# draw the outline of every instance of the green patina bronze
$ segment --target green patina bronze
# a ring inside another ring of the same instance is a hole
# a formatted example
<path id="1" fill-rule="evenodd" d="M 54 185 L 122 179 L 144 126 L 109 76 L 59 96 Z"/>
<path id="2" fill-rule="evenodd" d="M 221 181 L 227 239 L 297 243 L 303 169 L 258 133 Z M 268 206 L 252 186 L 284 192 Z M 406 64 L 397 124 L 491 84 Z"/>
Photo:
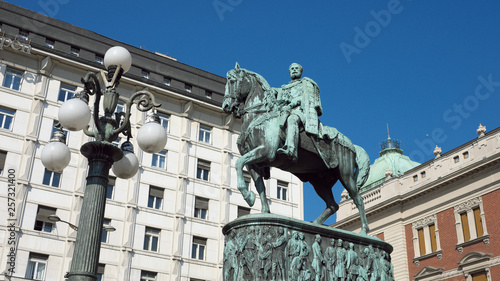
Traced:
<path id="1" fill-rule="evenodd" d="M 394 281 L 394 275 L 390 255 L 393 250 L 391 245 L 375 237 L 364 235 L 276 215 L 266 214 L 253 214 L 238 218 L 224 226 L 225 243 L 223 263 L 223 281 L 281 280 L 310 281 L 314 280 L 319 281 Z"/>
<path id="2" fill-rule="evenodd" d="M 323 113 L 319 96 L 319 88 L 315 82 L 308 78 L 302 78 L 302 67 L 294 63 L 289 67 L 291 82 L 279 88 L 272 88 L 261 75 L 241 68 L 238 65 L 227 73 L 227 83 L 222 107 L 224 111 L 242 119 L 242 132 L 237 142 L 238 148 L 242 156 L 236 161 L 237 185 L 247 203 L 252 206 L 255 200 L 255 194 L 247 189 L 243 175 L 243 167 L 246 166 L 254 181 L 262 203 L 262 213 L 270 213 L 263 179 L 269 178 L 269 167 L 276 167 L 294 174 L 303 182 L 310 182 L 319 196 L 326 202 L 326 208 L 313 223 L 321 224 L 339 209 L 333 197 L 332 186 L 339 180 L 349 193 L 359 211 L 362 224 L 361 234 L 366 234 L 369 229 L 362 199 L 359 193 L 360 187 L 365 183 L 368 176 L 370 163 L 367 153 L 360 147 L 352 144 L 350 140 L 334 128 L 322 125 L 317 118 Z"/>

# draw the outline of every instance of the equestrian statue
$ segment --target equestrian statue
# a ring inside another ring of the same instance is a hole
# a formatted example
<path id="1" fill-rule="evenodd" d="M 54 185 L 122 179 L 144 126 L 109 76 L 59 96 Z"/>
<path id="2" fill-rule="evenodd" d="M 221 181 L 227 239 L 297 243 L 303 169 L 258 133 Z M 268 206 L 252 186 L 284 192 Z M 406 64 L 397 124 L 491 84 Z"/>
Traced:
<path id="1" fill-rule="evenodd" d="M 326 202 L 326 209 L 312 223 L 321 224 L 340 208 L 333 198 L 332 188 L 339 179 L 359 210 L 362 225 L 361 233 L 366 234 L 369 230 L 363 201 L 359 193 L 361 187 L 368 178 L 370 162 L 367 153 L 360 147 L 355 145 L 335 128 L 323 125 L 317 118 L 322 115 L 322 111 L 318 85 L 312 80 L 302 76 L 303 67 L 294 62 L 289 68 L 291 82 L 279 88 L 272 88 L 262 76 L 254 72 L 241 68 L 238 64 L 227 73 L 227 81 L 222 108 L 226 113 L 233 113 L 235 117 L 242 119 L 241 134 L 236 143 L 242 156 L 236 161 L 237 185 L 247 203 L 252 207 L 255 201 L 255 194 L 247 188 L 243 174 L 245 165 L 254 182 L 260 197 L 263 213 L 270 213 L 265 191 L 264 180 L 270 177 L 270 167 L 275 167 L 292 173 L 304 182 L 310 182 L 319 196 Z"/>

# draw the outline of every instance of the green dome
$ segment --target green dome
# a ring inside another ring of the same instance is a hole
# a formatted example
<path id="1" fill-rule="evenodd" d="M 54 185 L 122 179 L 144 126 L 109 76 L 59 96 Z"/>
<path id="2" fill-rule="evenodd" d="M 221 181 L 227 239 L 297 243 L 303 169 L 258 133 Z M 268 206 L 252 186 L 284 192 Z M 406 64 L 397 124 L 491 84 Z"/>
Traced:
<path id="1" fill-rule="evenodd" d="M 380 155 L 370 167 L 370 172 L 367 181 L 361 188 L 362 191 L 366 191 L 379 185 L 387 178 L 386 173 L 389 169 L 392 173 L 392 177 L 399 177 L 409 170 L 421 164 L 420 163 L 413 161 L 407 156 L 403 155 L 403 152 L 400 148 L 400 142 L 396 140 L 392 140 L 389 136 L 388 140 L 381 143 L 382 151 L 378 154 Z"/>

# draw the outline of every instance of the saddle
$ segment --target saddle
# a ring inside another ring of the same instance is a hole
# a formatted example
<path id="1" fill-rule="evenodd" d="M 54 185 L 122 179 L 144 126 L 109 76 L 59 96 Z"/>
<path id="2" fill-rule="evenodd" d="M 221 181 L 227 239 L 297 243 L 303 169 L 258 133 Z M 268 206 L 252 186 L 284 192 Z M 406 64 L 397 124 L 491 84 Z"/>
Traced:
<path id="1" fill-rule="evenodd" d="M 307 134 L 303 126 L 300 126 L 299 131 L 299 148 L 307 151 L 314 154 L 318 155 L 323 161 L 326 166 L 330 169 L 336 168 L 338 165 L 338 148 L 334 146 L 339 145 L 335 141 L 335 139 L 323 138 L 320 139 L 314 136 Z M 286 129 L 280 129 L 280 138 L 284 143 L 286 139 Z"/>

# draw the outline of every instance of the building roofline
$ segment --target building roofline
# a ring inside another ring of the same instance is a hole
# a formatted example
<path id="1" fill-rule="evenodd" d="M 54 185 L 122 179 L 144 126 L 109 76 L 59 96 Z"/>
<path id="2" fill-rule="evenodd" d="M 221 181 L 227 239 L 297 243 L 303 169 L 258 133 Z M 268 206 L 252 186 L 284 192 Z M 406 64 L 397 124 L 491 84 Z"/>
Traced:
<path id="1" fill-rule="evenodd" d="M 483 138 L 496 133 L 500 132 L 500 127 L 498 127 L 488 132 L 484 134 L 486 135 L 479 137 L 477 137 L 459 146 L 452 149 L 451 150 L 441 154 L 440 157 L 446 157 L 459 151 L 475 142 L 476 142 L 481 138 Z M 402 176 L 412 173 L 420 169 L 424 166 L 431 164 L 434 161 L 440 158 L 433 158 L 429 160 L 405 172 Z"/>

